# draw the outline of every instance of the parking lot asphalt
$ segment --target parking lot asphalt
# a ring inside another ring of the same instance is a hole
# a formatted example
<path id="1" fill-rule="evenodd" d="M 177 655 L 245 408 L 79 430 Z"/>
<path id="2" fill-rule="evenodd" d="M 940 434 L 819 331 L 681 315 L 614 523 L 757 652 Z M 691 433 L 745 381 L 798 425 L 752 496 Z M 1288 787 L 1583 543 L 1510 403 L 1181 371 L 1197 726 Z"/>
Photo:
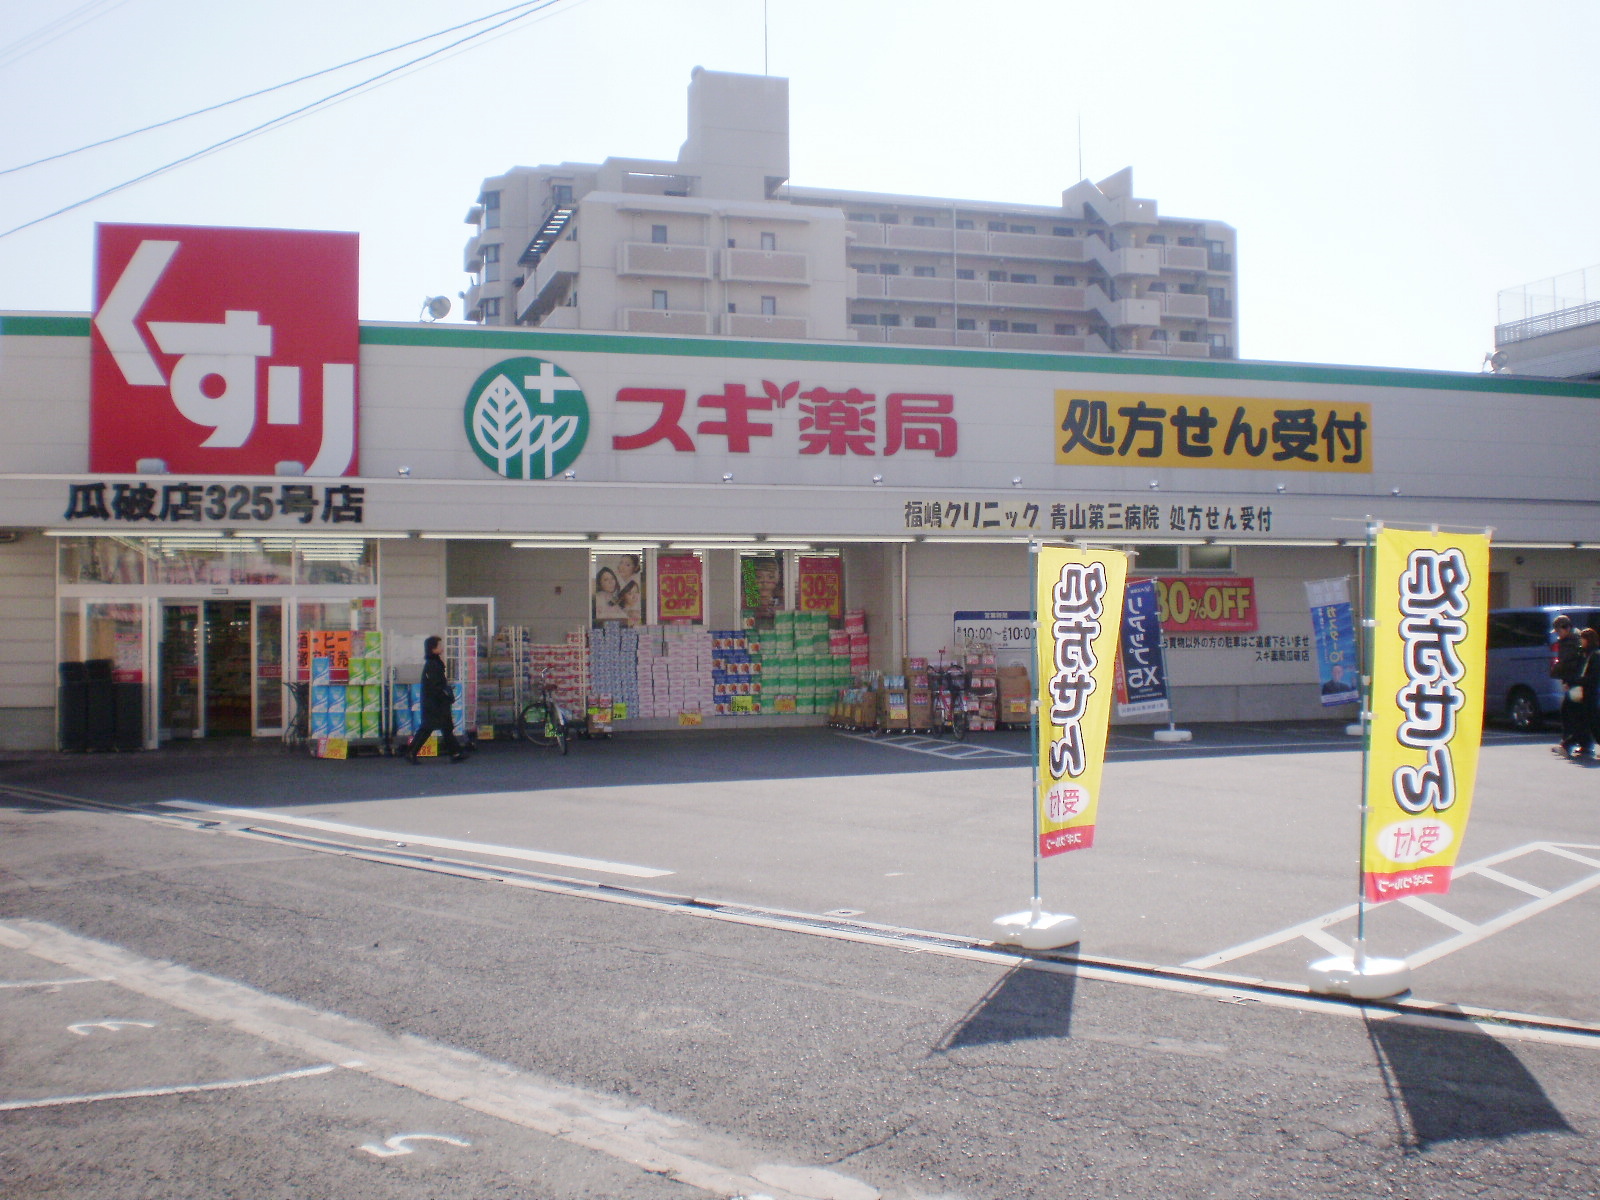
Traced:
<path id="1" fill-rule="evenodd" d="M 567 756 L 521 744 L 485 743 L 462 765 L 371 756 L 332 762 L 258 743 L 189 745 L 133 755 L 14 755 L 0 761 L 0 784 L 15 805 L 51 795 L 79 797 L 231 831 L 260 831 L 335 848 L 386 849 L 442 863 L 466 863 L 665 894 L 988 940 L 997 917 L 1028 907 L 1033 885 L 1030 740 L 1025 730 L 975 735 L 966 743 L 811 729 L 634 733 L 575 743 Z M 1307 962 L 1348 946 L 1353 935 L 1361 747 L 1339 722 L 1195 725 L 1190 743 L 1155 743 L 1148 728 L 1112 732 L 1095 847 L 1045 861 L 1039 874 L 1044 908 L 1081 919 L 1083 956 L 1303 984 Z M 1548 738 L 1487 729 L 1474 807 L 1451 894 L 1372 906 L 1366 916 L 1369 949 L 1412 962 L 1414 994 L 1428 1000 L 1600 1024 L 1600 962 L 1572 949 L 1589 943 L 1600 919 L 1600 772 L 1551 756 Z"/>

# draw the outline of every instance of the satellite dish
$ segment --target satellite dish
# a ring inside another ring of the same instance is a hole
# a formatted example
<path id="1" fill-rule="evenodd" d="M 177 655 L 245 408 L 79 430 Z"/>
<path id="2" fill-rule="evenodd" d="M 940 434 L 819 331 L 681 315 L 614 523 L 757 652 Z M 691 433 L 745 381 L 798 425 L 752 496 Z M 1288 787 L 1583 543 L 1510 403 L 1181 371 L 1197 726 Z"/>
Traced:
<path id="1" fill-rule="evenodd" d="M 449 298 L 441 295 L 428 298 L 424 303 L 423 310 L 427 318 L 432 321 L 437 321 L 448 315 L 451 310 L 451 302 Z"/>
<path id="2" fill-rule="evenodd" d="M 1508 361 L 1508 354 L 1504 351 L 1497 351 L 1492 355 L 1490 360 L 1492 368 L 1497 371 L 1505 367 Z"/>

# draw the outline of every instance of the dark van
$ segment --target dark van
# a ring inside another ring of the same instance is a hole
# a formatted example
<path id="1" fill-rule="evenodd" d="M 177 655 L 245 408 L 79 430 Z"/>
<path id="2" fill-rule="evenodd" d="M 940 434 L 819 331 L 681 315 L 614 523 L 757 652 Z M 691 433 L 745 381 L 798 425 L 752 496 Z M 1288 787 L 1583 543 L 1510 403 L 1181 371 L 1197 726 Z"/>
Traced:
<path id="1" fill-rule="evenodd" d="M 1558 715 L 1564 686 L 1550 675 L 1555 637 L 1550 623 L 1563 612 L 1571 618 L 1575 632 L 1586 627 L 1600 628 L 1600 609 L 1568 606 L 1546 606 L 1493 610 L 1490 615 L 1487 643 L 1486 719 L 1503 719 L 1519 730 L 1538 730 L 1546 719 Z"/>

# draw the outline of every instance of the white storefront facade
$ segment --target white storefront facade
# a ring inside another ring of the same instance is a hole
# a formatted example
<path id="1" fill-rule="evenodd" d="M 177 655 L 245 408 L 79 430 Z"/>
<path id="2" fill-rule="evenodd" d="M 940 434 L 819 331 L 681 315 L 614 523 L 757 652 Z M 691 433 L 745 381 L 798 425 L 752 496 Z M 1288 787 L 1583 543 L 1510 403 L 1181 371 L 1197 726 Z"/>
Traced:
<path id="1" fill-rule="evenodd" d="M 631 554 L 642 573 L 643 603 L 631 619 L 648 627 L 668 619 L 658 589 L 663 559 L 700 563 L 698 626 L 730 630 L 749 623 L 747 560 L 776 561 L 787 608 L 815 560 L 832 560 L 843 590 L 833 608 L 865 612 L 872 669 L 895 675 L 905 658 L 956 650 L 957 614 L 1016 614 L 1029 608 L 1029 542 L 1075 540 L 1135 549 L 1133 574 L 1162 578 L 1169 598 L 1167 659 L 1179 721 L 1317 718 L 1321 708 L 1305 583 L 1357 573 L 1367 521 L 1494 529 L 1493 602 L 1525 605 L 1561 586 L 1587 604 L 1600 584 L 1600 474 L 1594 470 L 1598 386 L 1462 374 L 808 342 L 780 342 L 355 322 L 348 350 L 319 348 L 298 365 L 282 362 L 289 339 L 258 335 L 275 322 L 265 302 L 224 300 L 156 270 L 142 244 L 185 245 L 183 233 L 141 231 L 112 269 L 103 261 L 97 315 L 0 313 L 0 592 L 7 618 L 0 630 L 0 748 L 49 749 L 57 744 L 59 663 L 110 659 L 141 713 L 139 746 L 196 733 L 273 734 L 283 726 L 282 671 L 297 629 L 381 629 L 394 648 L 443 629 L 457 600 L 552 643 L 593 624 L 596 569 Z M 762 713 L 704 722 L 821 722 L 823 716 Z M 208 669 L 169 653 L 178 639 L 206 646 Z M 257 442 L 305 427 L 309 443 Z M 174 675 L 184 676 L 187 708 L 174 710 Z"/>

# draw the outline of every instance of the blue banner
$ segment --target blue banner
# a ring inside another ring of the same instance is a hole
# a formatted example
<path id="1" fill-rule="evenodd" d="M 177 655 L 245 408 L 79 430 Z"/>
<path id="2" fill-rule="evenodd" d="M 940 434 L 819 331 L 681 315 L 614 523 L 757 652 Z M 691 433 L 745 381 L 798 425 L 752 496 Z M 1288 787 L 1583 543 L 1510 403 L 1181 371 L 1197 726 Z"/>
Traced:
<path id="1" fill-rule="evenodd" d="M 1130 583 L 1126 586 L 1117 675 L 1117 712 L 1119 716 L 1165 712 L 1170 710 L 1167 676 L 1161 642 L 1162 637 L 1158 614 L 1159 596 L 1155 579 L 1147 579 Z"/>
<path id="2" fill-rule="evenodd" d="M 1359 698 L 1359 663 L 1352 608 L 1349 599 L 1347 578 L 1340 578 L 1306 582 L 1319 669 L 1319 681 L 1322 705 L 1328 707 L 1357 702 Z"/>

